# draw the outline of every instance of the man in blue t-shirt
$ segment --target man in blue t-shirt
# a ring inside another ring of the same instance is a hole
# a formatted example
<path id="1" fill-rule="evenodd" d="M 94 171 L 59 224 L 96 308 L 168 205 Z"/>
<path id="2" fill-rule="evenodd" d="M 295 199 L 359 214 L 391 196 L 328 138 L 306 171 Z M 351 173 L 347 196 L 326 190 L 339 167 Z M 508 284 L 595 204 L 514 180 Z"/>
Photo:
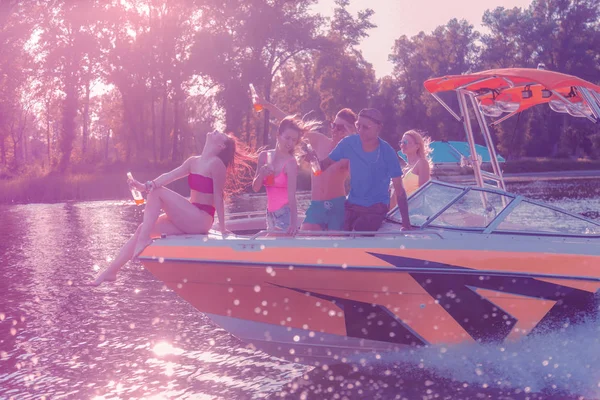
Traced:
<path id="1" fill-rule="evenodd" d="M 324 170 L 334 163 L 343 159 L 349 160 L 351 189 L 345 204 L 345 213 L 344 230 L 369 231 L 375 231 L 379 229 L 388 211 L 389 203 L 389 184 L 391 178 L 396 193 L 399 210 L 402 217 L 402 228 L 407 230 L 411 227 L 409 219 L 407 197 L 402 181 L 402 170 L 396 153 L 390 145 L 379 137 L 383 119 L 382 115 L 377 109 L 362 109 L 358 115 L 356 126 L 358 135 L 347 136 L 339 142 L 326 159 L 321 161 L 321 168 Z"/>

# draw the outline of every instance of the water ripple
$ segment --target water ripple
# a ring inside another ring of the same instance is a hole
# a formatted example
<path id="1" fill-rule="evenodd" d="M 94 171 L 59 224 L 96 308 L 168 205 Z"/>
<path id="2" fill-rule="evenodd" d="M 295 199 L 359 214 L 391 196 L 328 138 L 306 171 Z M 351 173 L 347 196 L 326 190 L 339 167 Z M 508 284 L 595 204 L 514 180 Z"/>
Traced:
<path id="1" fill-rule="evenodd" d="M 130 263 L 115 284 L 93 289 L 81 286 L 81 282 L 105 266 L 135 229 L 141 218 L 141 208 L 119 202 L 88 202 L 78 203 L 0 206 L 0 398 L 38 399 L 43 397 L 55 399 L 186 398 L 205 399 L 296 398 L 424 398 L 543 398 L 553 398 L 557 393 L 569 397 L 576 391 L 589 396 L 599 395 L 597 367 L 600 350 L 596 335 L 569 336 L 555 342 L 534 344 L 515 350 L 522 358 L 500 358 L 495 350 L 450 349 L 439 359 L 439 349 L 424 349 L 403 360 L 378 360 L 370 365 L 348 364 L 315 369 L 282 361 L 252 350 L 212 323 L 150 275 L 140 264 Z M 511 189 L 595 219 L 600 217 L 600 181 L 511 184 Z M 264 197 L 248 196 L 231 206 L 231 210 L 242 211 L 264 207 Z M 306 207 L 308 194 L 303 192 L 300 203 Z M 582 361 L 578 368 L 570 360 Z"/>

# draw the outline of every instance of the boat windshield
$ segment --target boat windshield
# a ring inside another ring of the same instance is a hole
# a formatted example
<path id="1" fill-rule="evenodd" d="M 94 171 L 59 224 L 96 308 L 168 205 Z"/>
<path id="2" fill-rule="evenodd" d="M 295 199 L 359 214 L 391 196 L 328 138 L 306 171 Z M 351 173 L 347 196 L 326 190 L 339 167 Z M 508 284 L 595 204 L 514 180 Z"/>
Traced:
<path id="1" fill-rule="evenodd" d="M 465 189 L 460 187 L 447 185 L 439 183 L 430 182 L 422 188 L 413 194 L 408 200 L 410 221 L 413 226 L 422 226 L 428 222 L 442 211 L 457 198 L 463 194 Z M 401 223 L 401 217 L 397 208 L 394 208 L 387 217 L 393 221 Z"/>
<path id="2" fill-rule="evenodd" d="M 600 235 L 600 224 L 575 214 L 547 205 L 542 204 L 496 189 L 478 188 L 467 186 L 463 187 L 431 180 L 408 199 L 411 225 L 423 228 L 430 227 L 477 231 L 488 233 L 509 233 L 557 235 L 592 236 Z M 388 216 L 390 220 L 400 223 L 401 217 L 396 207 Z"/>
<path id="3" fill-rule="evenodd" d="M 522 200 L 497 226 L 497 231 L 522 232 L 541 232 L 549 234 L 593 235 L 600 235 L 600 225 L 581 217 L 567 213 L 559 209 L 552 208 L 526 200 Z"/>

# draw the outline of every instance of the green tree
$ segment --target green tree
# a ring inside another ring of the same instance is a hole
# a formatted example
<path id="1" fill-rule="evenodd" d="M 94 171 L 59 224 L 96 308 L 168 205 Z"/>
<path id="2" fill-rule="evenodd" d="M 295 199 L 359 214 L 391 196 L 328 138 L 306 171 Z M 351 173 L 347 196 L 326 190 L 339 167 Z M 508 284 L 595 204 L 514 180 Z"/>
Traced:
<path id="1" fill-rule="evenodd" d="M 475 70 L 479 52 L 477 44 L 479 33 L 473 30 L 473 26 L 463 20 L 452 19 L 446 25 L 438 27 L 430 34 L 421 33 L 411 38 L 403 36 L 396 40 L 393 51 L 389 58 L 394 65 L 392 76 L 399 91 L 401 99 L 398 109 L 399 118 L 402 130 L 411 129 L 417 129 L 424 130 L 435 139 L 447 140 L 452 139 L 465 140 L 462 125 L 453 118 L 424 89 L 423 82 L 432 77 L 447 75 L 456 75 Z M 456 106 L 454 99 L 447 99 L 452 105 Z"/>
<path id="2" fill-rule="evenodd" d="M 273 95 L 274 101 L 285 109 L 303 115 L 310 112 L 309 118 L 318 119 L 331 119 L 342 108 L 347 107 L 357 111 L 369 105 L 376 86 L 374 70 L 356 47 L 374 26 L 370 21 L 374 11 L 368 9 L 360 11 L 354 17 L 347 9 L 350 1 L 338 0 L 333 16 L 329 22 L 328 29 L 319 49 L 295 56 L 290 63 L 283 67 L 275 80 Z"/>
<path id="3" fill-rule="evenodd" d="M 574 1 L 570 0 L 536 0 L 526 9 L 515 8 L 510 10 L 497 8 L 484 14 L 483 23 L 491 32 L 482 36 L 483 48 L 480 61 L 481 68 L 536 67 L 539 62 L 544 63 L 548 69 L 564 73 L 576 75 L 596 83 L 600 74 L 597 49 L 600 44 L 600 2 L 593 0 Z M 512 127 L 501 126 L 496 129 L 499 141 L 499 148 L 508 154 L 538 156 L 557 155 L 581 155 L 584 148 L 591 155 L 591 145 L 586 136 L 598 130 L 593 125 L 582 123 L 569 116 L 556 114 L 547 108 L 537 107 L 535 109 L 527 110 L 520 116 L 521 126 L 516 128 L 521 132 L 520 138 L 513 138 Z"/>
<path id="4" fill-rule="evenodd" d="M 6 166 L 9 161 L 9 150 L 7 146 L 8 137 L 12 139 L 12 168 L 18 167 L 24 153 L 20 146 L 24 144 L 23 136 L 24 128 L 24 122 L 28 113 L 21 103 L 21 93 L 26 92 L 26 88 L 33 73 L 32 57 L 26 50 L 26 44 L 32 33 L 35 22 L 34 18 L 27 12 L 29 7 L 35 7 L 34 2 L 30 1 L 21 2 L 11 1 L 1 1 L 0 6 L 0 163 Z"/>
<path id="5" fill-rule="evenodd" d="M 205 18 L 203 28 L 198 34 L 193 50 L 195 63 L 199 73 L 209 76 L 211 80 L 219 85 L 219 92 L 216 97 L 220 106 L 224 109 L 226 129 L 236 132 L 240 130 L 244 122 L 244 114 L 249 111 L 248 83 L 254 82 L 269 101 L 274 79 L 284 65 L 294 57 L 304 52 L 319 48 L 322 42 L 319 30 L 323 20 L 317 15 L 311 15 L 309 9 L 316 0 L 269 1 L 263 0 L 242 1 L 238 0 L 227 0 L 224 5 L 221 1 L 201 2 Z M 265 111 L 261 143 L 267 143 L 269 129 L 268 112 Z"/>
<path id="6" fill-rule="evenodd" d="M 80 89 L 82 82 L 82 69 L 86 64 L 85 60 L 95 60 L 96 38 L 95 34 L 99 18 L 103 13 L 105 3 L 93 1 L 83 2 L 74 2 L 63 0 L 54 0 L 39 9 L 43 19 L 39 27 L 40 31 L 39 49 L 44 56 L 43 61 L 43 73 L 57 78 L 61 86 L 61 90 L 64 94 L 61 115 L 60 149 L 61 153 L 59 168 L 62 172 L 69 166 L 77 131 L 76 118 L 78 114 Z"/>
<path id="7" fill-rule="evenodd" d="M 316 63 L 318 86 L 321 98 L 320 108 L 326 116 L 332 117 L 342 108 L 347 107 L 357 111 L 369 106 L 370 99 L 375 87 L 375 74 L 371 64 L 365 61 L 361 53 L 353 49 L 345 50 L 342 46 L 332 47 L 330 51 L 321 53 Z"/>

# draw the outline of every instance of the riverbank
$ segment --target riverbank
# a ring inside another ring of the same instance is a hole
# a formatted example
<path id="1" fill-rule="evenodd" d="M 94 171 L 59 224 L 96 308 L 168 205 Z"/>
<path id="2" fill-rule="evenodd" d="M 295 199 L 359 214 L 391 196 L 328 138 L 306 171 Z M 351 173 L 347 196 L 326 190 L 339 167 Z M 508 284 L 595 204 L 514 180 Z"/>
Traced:
<path id="1" fill-rule="evenodd" d="M 537 181 L 552 181 L 567 180 L 600 179 L 600 169 L 598 170 L 582 170 L 560 171 L 538 172 L 514 173 L 504 173 L 503 178 L 506 183 L 528 182 Z M 443 181 L 460 184 L 473 184 L 474 180 L 473 175 L 461 174 L 456 175 L 452 175 L 434 176 L 433 178 Z"/>
<path id="2" fill-rule="evenodd" d="M 541 180 L 545 181 L 552 180 L 563 180 L 592 179 L 600 179 L 600 169 L 595 170 L 582 170 L 560 171 L 538 172 L 516 173 L 504 173 L 504 180 L 507 182 L 524 182 L 536 180 Z"/>
<path id="3" fill-rule="evenodd" d="M 508 161 L 500 164 L 505 182 L 525 182 L 538 180 L 542 181 L 570 179 L 600 179 L 600 160 L 581 160 L 536 158 L 524 159 Z M 448 164 L 433 167 L 432 178 L 444 181 L 469 184 L 473 179 L 473 173 L 471 168 Z M 485 163 L 482 168 L 491 172 L 491 165 Z"/>
<path id="4" fill-rule="evenodd" d="M 131 199 L 131 194 L 127 184 L 126 174 L 130 171 L 136 180 L 145 182 L 177 167 L 178 165 L 154 165 L 139 166 L 111 165 L 99 167 L 92 171 L 89 167 L 83 167 L 63 174 L 56 172 L 44 173 L 37 171 L 9 179 L 0 179 L 0 204 L 56 203 L 69 201 L 122 200 Z M 168 185 L 168 188 L 186 197 L 190 194 L 186 179 L 181 179 Z M 305 190 L 310 189 L 310 175 L 302 171 L 298 179 L 298 190 Z"/>
<path id="5" fill-rule="evenodd" d="M 0 203 L 8 204 L 21 203 L 53 203 L 69 201 L 115 200 L 126 199 L 131 196 L 126 180 L 126 173 L 131 171 L 135 178 L 142 182 L 152 179 L 173 168 L 169 165 L 148 165 L 129 168 L 123 165 L 98 166 L 95 171 L 84 167 L 65 173 L 52 172 L 48 173 L 34 171 L 18 177 L 0 180 Z M 181 180 L 168 185 L 170 189 L 185 195 L 190 195 L 185 181 Z"/>
<path id="6" fill-rule="evenodd" d="M 93 168 L 85 167 L 63 174 L 55 172 L 45 173 L 39 171 L 8 179 L 0 179 L 0 204 L 30 203 L 53 203 L 69 201 L 119 200 L 131 198 L 126 182 L 126 172 L 131 171 L 136 179 L 143 182 L 154 178 L 176 166 L 151 164 L 141 166 L 111 165 Z M 502 164 L 506 182 L 566 179 L 600 179 L 600 161 L 578 160 L 530 159 L 511 161 Z M 185 196 L 190 195 L 186 180 L 182 179 L 169 185 L 169 188 Z M 310 190 L 310 175 L 302 173 L 298 181 L 298 190 Z M 442 180 L 459 181 L 469 176 L 459 172 L 455 179 L 445 175 Z"/>
<path id="7" fill-rule="evenodd" d="M 576 159 L 577 160 L 565 159 L 539 158 L 525 158 L 517 160 L 511 160 L 501 164 L 504 175 L 515 174 L 525 174 L 557 172 L 561 173 L 567 171 L 600 171 L 600 160 Z"/>

